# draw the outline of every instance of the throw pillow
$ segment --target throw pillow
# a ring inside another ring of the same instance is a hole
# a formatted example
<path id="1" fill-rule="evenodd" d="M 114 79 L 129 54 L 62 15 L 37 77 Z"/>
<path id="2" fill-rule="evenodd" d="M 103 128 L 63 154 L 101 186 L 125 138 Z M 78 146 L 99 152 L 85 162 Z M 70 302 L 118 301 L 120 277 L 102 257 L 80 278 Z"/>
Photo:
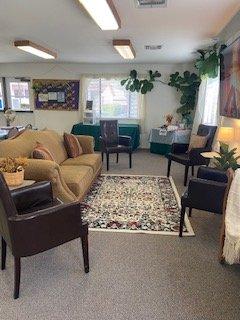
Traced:
<path id="1" fill-rule="evenodd" d="M 196 148 L 204 148 L 206 145 L 208 138 L 208 136 L 202 136 L 194 134 L 192 134 L 189 145 L 188 152 L 192 151 L 191 150 L 191 149 Z"/>
<path id="2" fill-rule="evenodd" d="M 65 146 L 67 153 L 70 158 L 75 158 L 83 154 L 83 151 L 81 146 L 77 138 L 77 137 L 72 134 L 64 133 L 64 138 Z"/>
<path id="3" fill-rule="evenodd" d="M 54 161 L 54 159 L 50 151 L 45 147 L 44 146 L 44 145 L 38 142 L 37 142 L 35 147 L 32 153 L 32 158 L 37 159 L 47 160 Z"/>

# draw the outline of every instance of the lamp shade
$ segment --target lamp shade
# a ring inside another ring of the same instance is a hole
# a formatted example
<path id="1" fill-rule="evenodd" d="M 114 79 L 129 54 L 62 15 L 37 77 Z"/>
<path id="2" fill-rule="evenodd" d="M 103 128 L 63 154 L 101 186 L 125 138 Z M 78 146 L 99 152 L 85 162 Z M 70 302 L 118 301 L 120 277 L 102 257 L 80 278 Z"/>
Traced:
<path id="1" fill-rule="evenodd" d="M 234 129 L 233 127 L 220 127 L 218 131 L 218 135 L 217 140 L 221 142 L 227 143 L 229 142 L 233 142 L 235 140 L 235 136 Z"/>

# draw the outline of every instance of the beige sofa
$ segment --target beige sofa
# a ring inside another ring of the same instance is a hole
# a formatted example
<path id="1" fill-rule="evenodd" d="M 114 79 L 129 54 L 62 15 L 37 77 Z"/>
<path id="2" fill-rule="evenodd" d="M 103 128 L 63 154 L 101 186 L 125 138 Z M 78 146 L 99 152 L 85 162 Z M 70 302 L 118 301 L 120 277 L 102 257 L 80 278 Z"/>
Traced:
<path id="1" fill-rule="evenodd" d="M 0 158 L 7 157 L 7 156 L 14 157 L 22 156 L 28 158 L 28 165 L 25 170 L 25 179 L 28 179 L 38 181 L 48 180 L 52 182 L 54 195 L 65 202 L 69 202 L 78 200 L 82 200 L 84 196 L 89 189 L 96 177 L 100 174 L 102 166 L 101 156 L 94 153 L 94 141 L 93 137 L 87 136 L 76 136 L 81 144 L 83 150 L 83 154 L 76 158 L 68 158 L 64 144 L 63 137 L 54 131 L 50 130 L 39 131 L 27 130 L 14 139 L 5 140 L 0 142 Z M 44 160 L 31 159 L 31 153 L 37 142 L 40 142 L 49 149 L 56 162 Z"/>

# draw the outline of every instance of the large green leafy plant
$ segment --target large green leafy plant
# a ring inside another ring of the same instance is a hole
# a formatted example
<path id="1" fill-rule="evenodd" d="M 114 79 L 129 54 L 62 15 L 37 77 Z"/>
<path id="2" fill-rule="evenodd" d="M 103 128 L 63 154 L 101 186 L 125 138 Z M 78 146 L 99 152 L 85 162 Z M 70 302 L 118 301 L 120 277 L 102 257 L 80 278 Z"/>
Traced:
<path id="1" fill-rule="evenodd" d="M 200 79 L 195 73 L 190 73 L 189 71 L 185 71 L 182 77 L 179 72 L 170 75 L 170 80 L 168 84 L 169 86 L 174 87 L 179 91 L 181 92 L 181 97 L 180 102 L 181 106 L 177 109 L 177 113 L 181 114 L 183 118 L 188 119 L 195 107 L 197 94 L 201 80 Z"/>
<path id="2" fill-rule="evenodd" d="M 226 171 L 230 168 L 231 168 L 234 170 L 235 170 L 239 167 L 237 161 L 239 158 L 240 160 L 240 156 L 236 156 L 236 152 L 237 148 L 230 149 L 228 145 L 222 142 L 220 142 L 220 152 L 218 152 L 218 156 L 214 157 L 214 163 L 216 168 L 221 170 Z"/>
<path id="3" fill-rule="evenodd" d="M 221 57 L 221 53 L 224 48 L 226 48 L 226 45 L 222 45 L 216 44 L 211 47 L 207 49 L 203 50 L 197 50 L 197 53 L 201 56 L 196 60 L 195 67 L 198 69 L 200 78 L 201 77 L 216 78 L 218 75 Z"/>
<path id="4" fill-rule="evenodd" d="M 121 81 L 121 85 L 124 86 L 125 86 L 126 90 L 130 90 L 132 92 L 142 92 L 140 93 L 145 94 L 148 92 L 152 91 L 153 87 L 154 89 L 154 84 L 153 84 L 156 78 L 160 78 L 161 76 L 161 74 L 157 71 L 154 72 L 151 70 L 148 71 L 148 78 L 140 80 L 138 77 L 138 74 L 136 70 L 131 70 L 130 74 L 128 78 Z"/>

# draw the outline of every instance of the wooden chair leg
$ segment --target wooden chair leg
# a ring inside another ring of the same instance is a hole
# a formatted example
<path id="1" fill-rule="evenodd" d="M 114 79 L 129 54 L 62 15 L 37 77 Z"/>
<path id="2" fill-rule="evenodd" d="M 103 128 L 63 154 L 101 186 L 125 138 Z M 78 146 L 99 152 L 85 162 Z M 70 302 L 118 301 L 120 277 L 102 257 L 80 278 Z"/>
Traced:
<path id="1" fill-rule="evenodd" d="M 1 255 L 1 270 L 5 270 L 6 266 L 6 252 L 7 248 L 6 247 L 6 243 L 3 237 L 1 239 L 1 246 L 2 250 Z"/>
<path id="2" fill-rule="evenodd" d="M 170 176 L 171 164 L 172 161 L 169 159 L 168 162 L 167 175 L 168 178 Z"/>
<path id="3" fill-rule="evenodd" d="M 119 161 L 119 153 L 117 153 L 116 159 L 116 163 L 120 162 Z"/>
<path id="4" fill-rule="evenodd" d="M 102 163 L 104 160 L 104 152 L 101 153 L 102 159 Z"/>
<path id="5" fill-rule="evenodd" d="M 89 271 L 89 259 L 88 242 L 88 235 L 85 235 L 81 237 L 82 247 L 83 254 L 84 266 L 85 273 L 88 273 Z"/>
<path id="6" fill-rule="evenodd" d="M 194 176 L 194 166 L 192 166 L 192 176 Z"/>
<path id="7" fill-rule="evenodd" d="M 107 172 L 109 169 L 109 153 L 106 153 L 107 167 Z"/>
<path id="8" fill-rule="evenodd" d="M 184 186 L 188 185 L 187 184 L 188 176 L 189 166 L 185 166 L 185 170 L 184 181 Z"/>
<path id="9" fill-rule="evenodd" d="M 129 168 L 132 168 L 132 154 L 130 151 L 129 156 Z"/>
<path id="10" fill-rule="evenodd" d="M 192 215 L 192 208 L 189 208 L 189 217 L 193 216 Z"/>
<path id="11" fill-rule="evenodd" d="M 20 258 L 16 257 L 14 257 L 14 263 L 15 261 L 14 266 L 15 270 L 14 271 L 14 299 L 18 299 L 19 297 L 20 284 L 21 268 L 21 262 Z"/>
<path id="12" fill-rule="evenodd" d="M 183 229 L 184 222 L 185 212 L 185 207 L 182 206 L 180 218 L 180 222 L 179 233 L 179 237 L 182 237 Z"/>

